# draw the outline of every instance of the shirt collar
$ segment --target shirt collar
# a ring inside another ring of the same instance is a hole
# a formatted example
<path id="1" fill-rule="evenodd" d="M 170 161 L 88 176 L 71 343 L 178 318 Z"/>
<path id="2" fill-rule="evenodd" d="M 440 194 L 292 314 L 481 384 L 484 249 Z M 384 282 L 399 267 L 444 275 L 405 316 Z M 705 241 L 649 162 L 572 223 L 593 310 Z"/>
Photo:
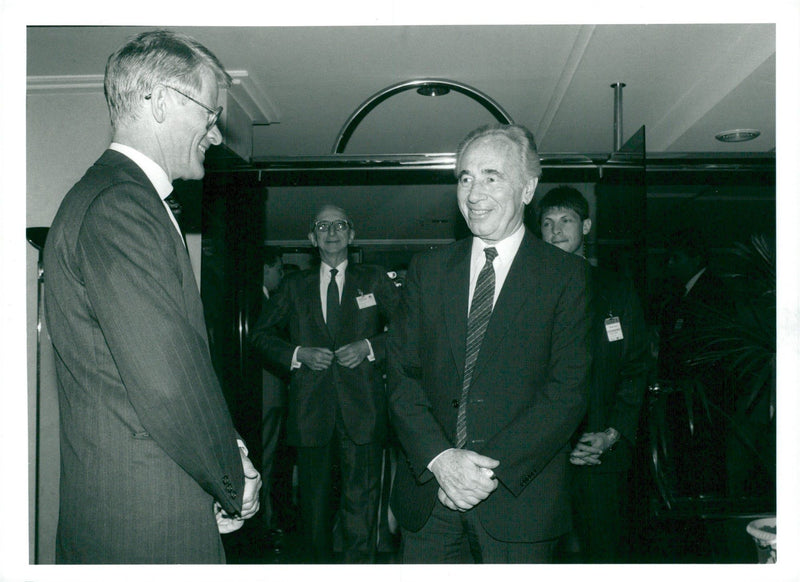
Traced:
<path id="1" fill-rule="evenodd" d="M 344 261 L 334 267 L 329 265 L 323 261 L 320 262 L 320 271 L 321 275 L 327 276 L 332 268 L 337 268 L 337 276 L 343 275 L 348 265 L 348 259 L 345 259 Z"/>
<path id="2" fill-rule="evenodd" d="M 133 161 L 143 171 L 157 191 L 162 200 L 166 199 L 172 192 L 173 186 L 163 168 L 150 158 L 139 151 L 129 146 L 115 142 L 111 142 L 109 149 L 116 151 L 124 155 Z"/>
<path id="3" fill-rule="evenodd" d="M 488 244 L 478 237 L 473 237 L 472 256 L 472 261 L 483 261 L 485 248 L 492 246 L 497 250 L 499 259 L 504 263 L 509 263 L 515 256 L 522 242 L 525 233 L 525 229 L 523 223 L 512 234 L 498 242 L 492 244 Z"/>

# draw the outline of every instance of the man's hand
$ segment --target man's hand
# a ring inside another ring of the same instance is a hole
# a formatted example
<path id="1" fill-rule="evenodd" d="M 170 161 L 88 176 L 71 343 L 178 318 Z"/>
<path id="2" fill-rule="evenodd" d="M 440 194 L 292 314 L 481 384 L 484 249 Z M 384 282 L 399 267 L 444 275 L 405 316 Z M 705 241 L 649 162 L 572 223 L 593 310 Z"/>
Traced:
<path id="1" fill-rule="evenodd" d="M 307 366 L 311 369 L 317 371 L 322 371 L 327 369 L 333 363 L 334 355 L 331 349 L 319 347 L 300 347 L 297 351 L 297 361 Z"/>
<path id="2" fill-rule="evenodd" d="M 451 509 L 462 511 L 470 509 L 488 497 L 498 487 L 498 482 L 494 476 L 492 469 L 499 465 L 499 461 L 479 454 L 473 451 L 458 449 L 449 449 L 440 455 L 431 465 L 430 469 L 436 478 L 440 486 L 439 499 L 443 504 Z"/>
<path id="3" fill-rule="evenodd" d="M 242 509 L 240 517 L 243 519 L 248 519 L 257 513 L 260 507 L 259 493 L 262 483 L 260 473 L 256 470 L 243 448 L 239 448 L 240 452 L 245 479 Z"/>
<path id="4" fill-rule="evenodd" d="M 369 354 L 369 347 L 366 340 L 359 340 L 336 349 L 335 355 L 337 362 L 343 366 L 350 368 L 356 368 Z"/>
<path id="5" fill-rule="evenodd" d="M 584 433 L 570 455 L 570 462 L 575 465 L 597 465 L 601 464 L 600 456 L 609 448 L 607 433 L 599 432 L 593 433 Z"/>
<path id="6" fill-rule="evenodd" d="M 218 502 L 214 502 L 214 512 L 219 534 L 225 534 L 233 532 L 241 528 L 244 523 L 244 519 L 240 517 L 232 517 L 222 509 Z"/>

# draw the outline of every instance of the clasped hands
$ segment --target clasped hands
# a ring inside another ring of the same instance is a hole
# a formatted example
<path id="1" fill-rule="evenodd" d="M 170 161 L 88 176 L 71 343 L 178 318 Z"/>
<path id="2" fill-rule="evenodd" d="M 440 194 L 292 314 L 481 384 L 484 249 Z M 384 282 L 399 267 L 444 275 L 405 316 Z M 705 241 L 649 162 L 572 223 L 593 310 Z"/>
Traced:
<path id="1" fill-rule="evenodd" d="M 316 371 L 322 371 L 327 369 L 333 363 L 334 359 L 341 365 L 350 368 L 356 368 L 369 354 L 369 347 L 366 340 L 361 339 L 339 348 L 334 352 L 328 348 L 320 347 L 300 347 L 297 352 L 297 361 Z"/>
<path id="2" fill-rule="evenodd" d="M 612 443 L 609 436 L 604 432 L 594 432 L 592 433 L 584 433 L 580 438 L 570 455 L 570 463 L 577 465 L 601 465 L 600 456 L 609 449 Z"/>
<path id="3" fill-rule="evenodd" d="M 261 475 L 255 468 L 244 450 L 240 448 L 240 453 L 245 479 L 242 508 L 241 513 L 237 516 L 231 516 L 221 508 L 218 502 L 214 502 L 214 512 L 219 532 L 222 534 L 230 533 L 241 528 L 245 520 L 250 518 L 256 514 L 260 507 L 259 492 L 262 485 Z"/>
<path id="4" fill-rule="evenodd" d="M 438 498 L 441 503 L 450 509 L 458 511 L 465 511 L 472 508 L 485 499 L 497 488 L 498 482 L 492 470 L 499 465 L 500 461 L 479 454 L 473 451 L 461 449 L 449 449 L 438 456 L 430 466 L 430 470 L 436 478 L 439 485 Z"/>

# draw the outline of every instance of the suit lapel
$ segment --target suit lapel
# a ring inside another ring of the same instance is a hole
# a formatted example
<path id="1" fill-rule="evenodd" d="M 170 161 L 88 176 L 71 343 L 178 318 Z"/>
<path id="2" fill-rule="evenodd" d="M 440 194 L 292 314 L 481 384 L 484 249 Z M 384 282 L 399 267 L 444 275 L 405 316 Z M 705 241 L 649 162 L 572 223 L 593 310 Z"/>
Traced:
<path id="1" fill-rule="evenodd" d="M 344 337 L 344 331 L 345 327 L 355 325 L 357 321 L 358 313 L 356 298 L 361 283 L 360 274 L 356 265 L 349 264 L 345 272 L 345 279 L 344 286 L 341 297 L 341 319 L 338 332 L 338 337 Z"/>
<path id="2" fill-rule="evenodd" d="M 446 279 L 442 291 L 442 296 L 444 319 L 454 361 L 458 370 L 459 377 L 463 377 L 466 345 L 466 328 L 469 292 L 470 261 L 472 242 L 470 238 L 453 250 L 455 251 L 448 262 L 444 275 Z M 454 281 L 454 285 L 449 284 L 448 281 Z"/>
<path id="3" fill-rule="evenodd" d="M 510 322 L 516 321 L 519 317 L 524 304 L 529 300 L 530 290 L 534 287 L 531 283 L 534 276 L 535 264 L 533 257 L 533 248 L 530 237 L 530 233 L 526 231 L 525 236 L 514 259 L 499 296 L 494 307 L 480 350 L 473 374 L 473 384 L 487 363 L 494 359 L 509 329 Z"/>
<path id="4" fill-rule="evenodd" d="M 311 313 L 314 323 L 319 329 L 323 330 L 323 333 L 330 337 L 328 329 L 323 316 L 320 294 L 320 268 L 311 268 L 308 276 L 305 281 L 306 286 L 305 295 L 309 298 Z"/>

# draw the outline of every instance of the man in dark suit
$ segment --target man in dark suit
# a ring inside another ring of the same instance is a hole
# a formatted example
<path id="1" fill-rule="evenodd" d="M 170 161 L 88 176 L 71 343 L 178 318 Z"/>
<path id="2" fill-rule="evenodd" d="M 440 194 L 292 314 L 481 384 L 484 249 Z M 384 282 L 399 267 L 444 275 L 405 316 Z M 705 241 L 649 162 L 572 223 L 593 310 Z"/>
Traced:
<path id="1" fill-rule="evenodd" d="M 620 561 L 626 525 L 627 476 L 631 467 L 639 416 L 647 385 L 647 348 L 644 316 L 638 296 L 630 278 L 609 270 L 593 267 L 590 272 L 592 363 L 588 395 L 588 412 L 575 435 L 575 444 L 570 457 L 574 512 L 580 561 L 591 563 L 614 563 Z M 547 192 L 537 203 L 542 240 L 567 252 L 581 257 L 585 256 L 584 241 L 592 226 L 588 202 L 578 190 L 568 186 L 559 186 Z"/>
<path id="2" fill-rule="evenodd" d="M 167 201 L 174 179 L 202 179 L 205 151 L 222 140 L 216 124 L 221 108 L 216 108 L 219 86 L 231 83 L 217 57 L 194 40 L 165 30 L 139 34 L 109 57 L 104 86 L 114 132 L 112 145 L 64 198 L 50 230 L 43 258 L 47 274 L 46 315 L 56 357 L 61 433 L 60 509 L 56 553 L 57 563 L 222 563 L 226 560 L 220 534 L 234 530 L 258 510 L 259 477 L 237 436 L 211 362 L 200 296 L 180 229 Z"/>
<path id="3" fill-rule="evenodd" d="M 682 228 L 668 235 L 666 243 L 666 281 L 664 286 L 670 291 L 659 316 L 658 378 L 670 388 L 684 392 L 697 403 L 706 399 L 728 414 L 733 414 L 735 394 L 728 383 L 730 376 L 720 361 L 692 363 L 707 350 L 709 340 L 703 338 L 703 330 L 725 320 L 734 308 L 724 280 L 709 269 L 711 247 L 704 233 L 699 228 Z M 680 474 L 681 485 L 694 494 L 717 495 L 725 492 L 727 485 L 726 477 L 725 428 L 718 424 L 697 423 L 692 436 L 692 446 L 695 451 L 702 451 L 703 462 L 688 474 Z"/>
<path id="4" fill-rule="evenodd" d="M 261 470 L 263 485 L 261 489 L 261 509 L 259 517 L 266 535 L 267 541 L 273 551 L 279 551 L 283 529 L 278 513 L 282 510 L 281 505 L 288 506 L 291 502 L 291 477 L 292 467 L 277 466 L 276 461 L 279 456 L 282 462 L 289 461 L 285 452 L 283 433 L 285 426 L 288 374 L 285 369 L 270 367 L 263 370 L 261 398 Z M 262 252 L 262 310 L 283 281 L 284 271 L 281 249 L 272 247 L 265 247 Z"/>
<path id="5" fill-rule="evenodd" d="M 658 365 L 660 378 L 678 385 L 697 377 L 703 384 L 715 403 L 726 406 L 720 379 L 723 375 L 717 366 L 690 366 L 689 362 L 703 347 L 697 336 L 699 329 L 716 317 L 715 313 L 727 313 L 732 307 L 725 283 L 719 276 L 709 270 L 710 246 L 704 234 L 698 228 L 685 228 L 670 234 L 666 243 L 667 259 L 665 267 L 668 296 L 659 315 L 660 324 Z"/>
<path id="6" fill-rule="evenodd" d="M 282 286 L 266 305 L 251 335 L 252 344 L 266 359 L 291 371 L 287 431 L 289 444 L 297 447 L 298 478 L 301 513 L 316 562 L 332 562 L 332 513 L 333 467 L 337 461 L 341 471 L 341 495 L 338 518 L 342 533 L 345 562 L 368 562 L 374 560 L 383 445 L 387 432 L 387 415 L 383 368 L 385 357 L 385 325 L 390 320 L 398 301 L 398 291 L 384 270 L 375 266 L 352 264 L 348 261 L 348 248 L 355 236 L 354 226 L 343 209 L 329 205 L 321 208 L 310 224 L 308 239 L 320 251 L 320 267 L 288 275 Z M 288 326 L 288 342 L 280 331 Z"/>
<path id="7" fill-rule="evenodd" d="M 571 437 L 586 409 L 585 388 L 589 363 L 584 262 L 536 239 L 523 225 L 524 208 L 532 200 L 541 170 L 533 136 L 525 127 L 500 125 L 482 126 L 468 135 L 458 149 L 456 167 L 458 205 L 474 237 L 415 256 L 410 264 L 400 311 L 390 327 L 388 388 L 391 420 L 405 457 L 396 472 L 391 506 L 402 529 L 403 561 L 447 563 L 463 561 L 466 547 L 473 562 L 551 562 L 556 539 L 570 529 L 571 519 L 566 477 Z"/>

